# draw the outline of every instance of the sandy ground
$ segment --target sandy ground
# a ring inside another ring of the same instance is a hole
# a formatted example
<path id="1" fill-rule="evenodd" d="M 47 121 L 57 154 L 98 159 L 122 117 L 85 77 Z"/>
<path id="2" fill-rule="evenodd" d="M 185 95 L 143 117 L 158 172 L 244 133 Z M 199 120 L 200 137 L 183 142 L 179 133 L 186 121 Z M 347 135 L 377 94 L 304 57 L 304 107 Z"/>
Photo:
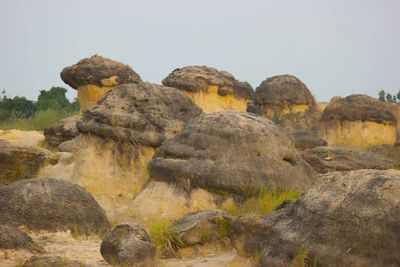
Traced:
<path id="1" fill-rule="evenodd" d="M 63 232 L 53 233 L 45 232 L 35 233 L 29 232 L 29 234 L 37 244 L 43 247 L 46 251 L 43 255 L 50 255 L 59 256 L 68 259 L 73 259 L 86 265 L 95 267 L 110 266 L 103 259 L 99 251 L 101 240 L 99 237 L 81 237 L 75 238 L 68 232 Z M 160 266 L 171 267 L 240 267 L 252 266 L 248 260 L 238 257 L 235 251 L 223 252 L 217 254 L 212 254 L 198 258 L 184 259 L 175 259 L 161 260 Z M 34 255 L 28 251 L 22 250 L 0 250 L 0 267 L 7 267 L 22 266 L 25 261 Z"/>
<path id="2" fill-rule="evenodd" d="M 13 143 L 21 145 L 37 147 L 41 147 L 41 146 L 45 139 L 43 132 L 37 131 L 28 131 L 16 130 L 12 129 L 14 130 L 0 130 L 0 139 L 3 139 Z"/>

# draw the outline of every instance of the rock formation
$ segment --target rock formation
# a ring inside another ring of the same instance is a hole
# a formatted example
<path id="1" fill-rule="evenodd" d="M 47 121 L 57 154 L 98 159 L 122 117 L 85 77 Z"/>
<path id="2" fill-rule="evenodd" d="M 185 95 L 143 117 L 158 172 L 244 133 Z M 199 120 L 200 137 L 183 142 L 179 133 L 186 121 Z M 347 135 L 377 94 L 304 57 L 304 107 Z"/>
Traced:
<path id="1" fill-rule="evenodd" d="M 8 184 L 14 181 L 24 179 L 35 177 L 43 166 L 45 166 L 50 159 L 51 153 L 47 150 L 30 146 L 19 144 L 9 142 L 5 140 L 0 140 L 0 186 L 3 185 Z"/>
<path id="2" fill-rule="evenodd" d="M 203 113 L 190 99 L 177 89 L 142 82 L 137 84 L 133 83 L 120 85 L 109 92 L 93 107 L 84 112 L 82 119 L 76 124 L 82 135 L 67 143 L 73 154 L 71 160 L 47 168 L 40 173 L 44 176 L 66 179 L 82 186 L 89 191 L 106 211 L 108 216 L 112 219 L 123 220 L 128 217 L 127 210 L 132 200 L 147 182 L 148 176 L 147 163 L 152 158 L 154 151 L 164 140 L 172 137 L 181 130 L 186 122 Z M 66 148 L 63 142 L 60 147 Z"/>
<path id="3" fill-rule="evenodd" d="M 80 133 L 77 128 L 77 122 L 82 118 L 78 114 L 61 120 L 47 128 L 44 129 L 44 134 L 46 142 L 49 145 L 56 148 L 62 143 L 77 137 Z"/>
<path id="4" fill-rule="evenodd" d="M 17 228 L 15 227 L 4 225 L 0 225 L 0 249 L 23 249 L 28 250 L 34 252 L 43 252 L 43 249 L 35 243 L 29 235 L 23 232 Z"/>
<path id="5" fill-rule="evenodd" d="M 120 224 L 113 229 L 102 241 L 100 251 L 104 259 L 111 265 L 138 266 L 154 266 L 156 259 L 156 247 L 150 242 L 150 238 L 146 231 L 142 227 L 137 224 Z"/>
<path id="6" fill-rule="evenodd" d="M 68 230 L 77 232 L 80 234 L 89 234 L 93 233 L 100 234 L 108 230 L 109 225 L 104 212 L 91 195 L 82 188 L 67 182 L 53 179 L 41 179 L 37 178 L 18 181 L 6 186 L 0 187 L 0 224 L 19 226 L 25 226 L 32 230 L 64 231 Z"/>
<path id="7" fill-rule="evenodd" d="M 189 66 L 176 69 L 172 72 L 162 81 L 163 85 L 173 87 L 183 91 L 206 113 L 227 110 L 231 110 L 246 111 L 247 105 L 247 101 L 249 97 L 249 93 L 244 84 L 235 79 L 233 75 L 225 71 L 220 71 L 211 67 L 201 66 Z"/>
<path id="8" fill-rule="evenodd" d="M 316 147 L 326 146 L 327 142 L 324 140 L 308 132 L 295 132 L 290 134 L 291 139 L 292 138 L 295 148 L 299 150 L 304 150 Z"/>
<path id="9" fill-rule="evenodd" d="M 101 96 L 115 86 L 127 83 L 137 83 L 142 81 L 139 75 L 129 66 L 98 55 L 95 55 L 88 58 L 84 58 L 77 63 L 63 69 L 60 75 L 63 81 L 78 91 L 78 97 L 81 110 L 85 110 L 94 105 Z"/>
<path id="10" fill-rule="evenodd" d="M 33 257 L 26 261 L 22 267 L 90 267 L 86 265 L 85 265 L 80 262 L 73 260 L 63 258 L 59 256 L 33 256 Z"/>
<path id="11" fill-rule="evenodd" d="M 258 112 L 259 113 L 271 119 L 276 123 L 284 127 L 289 131 L 298 131 L 315 132 L 320 113 L 318 110 L 315 100 L 311 93 L 305 84 L 296 77 L 291 75 L 278 75 L 266 79 L 257 87 L 254 99 L 254 103 Z"/>
<path id="12" fill-rule="evenodd" d="M 327 141 L 329 145 L 341 146 L 357 148 L 366 148 L 378 144 L 394 144 L 396 141 L 396 132 L 397 118 L 385 104 L 374 98 L 364 95 L 351 95 L 344 98 L 333 98 L 322 114 L 320 126 L 320 136 Z"/>
<path id="13" fill-rule="evenodd" d="M 302 152 L 302 156 L 305 161 L 310 164 L 317 173 L 326 173 L 336 171 L 344 171 L 364 169 L 379 169 L 383 170 L 388 169 L 400 169 L 400 162 L 381 155 L 365 151 L 336 147 L 316 147 Z"/>
<path id="14" fill-rule="evenodd" d="M 399 249 L 400 243 L 400 208 L 399 204 L 400 192 L 400 171 L 359 170 L 347 172 L 335 172 L 318 176 L 314 185 L 308 188 L 298 200 L 290 203 L 265 217 L 240 217 L 231 225 L 230 232 L 232 243 L 242 255 L 249 255 L 259 251 L 261 260 L 261 266 L 285 266 L 298 257 L 304 258 L 306 266 L 396 266 L 399 262 L 400 253 Z"/>
<path id="15" fill-rule="evenodd" d="M 164 142 L 149 164 L 149 168 L 151 179 L 181 184 L 190 188 L 198 187 L 207 189 L 220 190 L 241 195 L 245 195 L 251 192 L 255 192 L 261 188 L 290 188 L 303 189 L 311 183 L 312 170 L 301 158 L 294 148 L 291 141 L 280 128 L 267 119 L 236 111 L 227 111 L 207 114 L 191 120 L 173 139 Z"/>

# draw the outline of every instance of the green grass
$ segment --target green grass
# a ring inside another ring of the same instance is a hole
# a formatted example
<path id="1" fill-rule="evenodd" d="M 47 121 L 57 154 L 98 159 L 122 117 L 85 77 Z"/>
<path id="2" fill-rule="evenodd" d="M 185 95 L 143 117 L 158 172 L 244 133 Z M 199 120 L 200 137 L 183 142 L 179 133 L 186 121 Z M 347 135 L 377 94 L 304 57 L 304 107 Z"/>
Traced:
<path id="1" fill-rule="evenodd" d="M 256 194 L 248 198 L 243 202 L 237 205 L 231 206 L 225 209 L 225 211 L 233 215 L 265 215 L 270 213 L 276 209 L 283 201 L 288 200 L 293 200 L 297 199 L 300 195 L 300 191 L 296 190 L 280 190 L 262 189 Z"/>
<path id="2" fill-rule="evenodd" d="M 180 241 L 177 235 L 177 232 L 173 225 L 171 221 L 165 220 L 159 219 L 161 220 L 155 220 L 149 223 L 149 232 L 151 240 L 155 245 L 157 250 L 157 254 L 161 256 L 174 256 L 178 247 L 182 245 L 182 241 Z"/>
<path id="3" fill-rule="evenodd" d="M 46 128 L 60 120 L 67 117 L 78 114 L 80 113 L 76 111 L 64 110 L 47 110 L 45 111 L 40 111 L 36 112 L 32 118 L 24 119 L 15 119 L 8 121 L 0 122 L 0 129 L 6 130 L 10 129 L 29 130 L 36 130 L 40 131 Z"/>

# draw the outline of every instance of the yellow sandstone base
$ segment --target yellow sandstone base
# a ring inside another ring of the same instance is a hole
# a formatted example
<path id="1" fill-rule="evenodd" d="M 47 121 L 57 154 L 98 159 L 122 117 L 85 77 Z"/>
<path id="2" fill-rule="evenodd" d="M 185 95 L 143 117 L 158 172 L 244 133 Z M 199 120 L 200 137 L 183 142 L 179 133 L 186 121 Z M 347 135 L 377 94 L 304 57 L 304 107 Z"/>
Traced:
<path id="1" fill-rule="evenodd" d="M 303 113 L 310 108 L 309 105 L 288 105 L 284 107 L 265 107 L 264 110 L 263 110 L 266 116 L 271 118 L 276 114 L 280 114 L 278 115 L 283 116 L 290 113 Z"/>
<path id="2" fill-rule="evenodd" d="M 108 86 L 101 87 L 94 85 L 84 85 L 86 86 L 82 86 L 78 87 L 78 96 L 80 108 L 81 112 L 95 105 L 100 98 L 113 87 L 106 87 Z"/>
<path id="3" fill-rule="evenodd" d="M 247 100 L 243 99 L 239 99 L 232 95 L 222 96 L 218 94 L 218 86 L 210 86 L 206 92 L 201 90 L 193 93 L 189 92 L 186 93 L 193 101 L 196 105 L 200 107 L 205 113 L 209 113 L 228 110 L 233 110 L 245 112 L 247 108 Z"/>
<path id="4" fill-rule="evenodd" d="M 395 126 L 389 123 L 382 124 L 369 121 L 346 121 L 342 122 L 326 122 L 321 124 L 320 137 L 328 142 L 329 145 L 350 147 L 355 148 L 360 148 L 364 149 L 377 144 L 394 144 L 396 141 L 396 130 Z"/>

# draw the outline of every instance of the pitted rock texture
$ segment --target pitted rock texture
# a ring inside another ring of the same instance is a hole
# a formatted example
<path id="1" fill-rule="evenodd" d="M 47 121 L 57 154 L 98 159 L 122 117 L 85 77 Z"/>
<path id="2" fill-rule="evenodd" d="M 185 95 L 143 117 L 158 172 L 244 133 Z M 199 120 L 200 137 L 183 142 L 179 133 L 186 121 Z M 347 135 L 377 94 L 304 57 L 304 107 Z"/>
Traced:
<path id="1" fill-rule="evenodd" d="M 129 66 L 119 62 L 97 55 L 90 56 L 92 57 L 82 59 L 77 63 L 63 69 L 60 75 L 62 80 L 73 88 L 76 89 L 81 86 L 92 84 L 101 87 L 105 86 L 109 87 L 110 85 L 114 86 L 127 83 L 137 83 L 142 81 L 139 75 Z M 104 81 L 111 78 L 113 82 Z"/>
<path id="2" fill-rule="evenodd" d="M 366 95 L 354 94 L 356 95 L 351 95 L 344 98 L 337 97 L 332 99 L 325 109 L 320 120 L 325 122 L 336 121 L 369 121 L 379 123 L 390 123 L 396 125 L 398 120 L 389 107 L 384 103 L 374 98 L 370 97 Z"/>
<path id="3" fill-rule="evenodd" d="M 25 249 L 34 252 L 43 252 L 43 249 L 35 243 L 34 242 L 31 237 L 27 234 L 18 229 L 18 228 L 6 225 L 0 225 L 0 249 Z"/>
<path id="4" fill-rule="evenodd" d="M 242 112 L 228 111 L 207 114 L 191 120 L 173 139 L 164 142 L 149 164 L 150 177 L 172 183 L 182 183 L 188 186 L 209 189 L 218 189 L 244 195 L 250 192 L 255 192 L 261 188 L 291 188 L 302 189 L 308 186 L 312 180 L 312 169 L 300 156 L 295 150 L 291 141 L 281 129 L 273 124 L 270 120 Z"/>
<path id="5" fill-rule="evenodd" d="M 254 102 L 256 106 L 264 107 L 271 106 L 278 106 L 285 107 L 289 105 L 302 105 L 315 106 L 315 100 L 311 93 L 305 84 L 300 80 L 296 77 L 291 75 L 279 75 L 268 78 L 261 83 L 256 89 L 255 97 Z"/>
<path id="6" fill-rule="evenodd" d="M 117 226 L 103 239 L 100 250 L 103 257 L 109 264 L 113 265 L 136 266 L 153 266 L 156 256 L 156 247 L 150 242 L 150 238 L 147 232 L 142 227 L 137 224 L 131 223 L 133 224 L 121 224 Z"/>
<path id="7" fill-rule="evenodd" d="M 400 169 L 400 162 L 392 159 L 385 156 L 366 151 L 336 147 L 324 146 L 326 147 L 316 147 L 302 152 L 303 159 L 310 164 L 317 173 L 326 173 L 336 171 L 345 171 L 363 169 L 379 169 L 383 170 L 388 169 Z"/>
<path id="8" fill-rule="evenodd" d="M 107 219 L 104 212 L 91 195 L 79 186 L 63 181 L 52 179 L 38 179 L 28 179 L 15 182 L 6 186 L 0 187 L 0 224 L 19 226 L 25 226 L 32 230 L 64 231 L 68 230 L 76 232 L 79 234 L 101 234 L 108 230 L 109 226 Z"/>
<path id="9" fill-rule="evenodd" d="M 183 128 L 184 124 L 193 118 L 202 114 L 201 109 L 196 106 L 190 99 L 178 90 L 173 88 L 143 82 L 138 84 L 124 84 L 114 88 L 110 91 L 99 101 L 97 105 L 84 112 L 82 120 L 78 124 L 78 128 L 82 133 L 94 135 L 119 141 L 145 145 L 154 147 L 158 147 L 165 139 L 173 136 Z"/>
<path id="10" fill-rule="evenodd" d="M 290 135 L 294 143 L 294 146 L 299 150 L 304 150 L 316 147 L 327 146 L 327 142 L 324 140 L 311 133 L 307 132 L 295 132 L 291 134 Z"/>
<path id="11" fill-rule="evenodd" d="M 33 256 L 33 257 L 26 261 L 22 267 L 90 267 L 80 262 L 68 259 L 63 258 L 59 256 Z"/>
<path id="12" fill-rule="evenodd" d="M 244 84 L 240 82 L 231 74 L 225 71 L 220 71 L 214 68 L 205 66 L 189 66 L 176 69 L 169 74 L 162 82 L 163 85 L 177 88 L 178 89 L 190 92 L 207 91 L 210 86 L 218 86 L 218 94 L 222 96 L 232 95 L 240 99 L 247 99 L 251 96 Z"/>
<path id="13" fill-rule="evenodd" d="M 372 266 L 398 266 L 400 255 L 399 247 L 400 243 L 400 171 L 394 170 L 383 171 L 377 170 L 359 170 L 346 172 L 334 172 L 316 177 L 316 182 L 306 190 L 298 200 L 290 203 L 271 214 L 264 217 L 241 217 L 234 221 L 230 229 L 230 235 L 232 242 L 241 254 L 253 253 L 259 250 L 261 261 L 261 266 L 284 266 L 291 263 L 298 253 L 303 252 L 307 266 Z"/>
<path id="14" fill-rule="evenodd" d="M 57 147 L 62 143 L 71 140 L 79 135 L 80 133 L 77 128 L 77 122 L 81 119 L 81 115 L 77 115 L 69 117 L 68 117 L 59 121 L 53 125 L 49 127 L 44 129 L 45 141 L 46 139 L 47 145 L 48 144 L 53 147 Z"/>

